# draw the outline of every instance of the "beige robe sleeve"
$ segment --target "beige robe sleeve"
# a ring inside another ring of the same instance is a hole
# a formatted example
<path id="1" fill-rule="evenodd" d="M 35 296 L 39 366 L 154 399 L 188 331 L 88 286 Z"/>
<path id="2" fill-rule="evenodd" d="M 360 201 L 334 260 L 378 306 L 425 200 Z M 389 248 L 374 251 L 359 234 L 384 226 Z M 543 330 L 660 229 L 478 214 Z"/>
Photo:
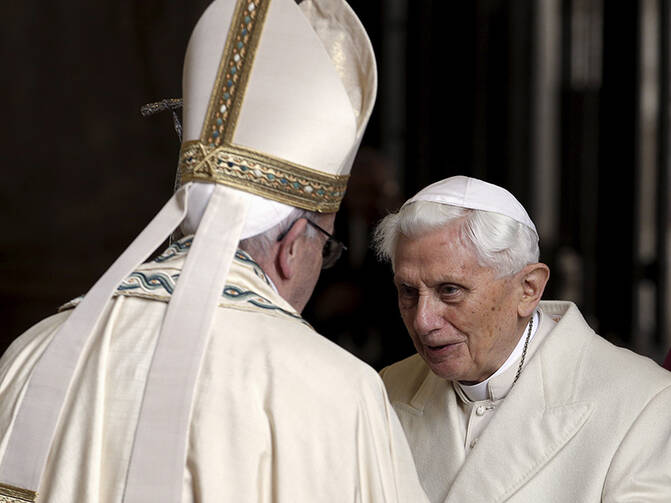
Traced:
<path id="1" fill-rule="evenodd" d="M 428 501 L 419 481 L 412 456 L 401 425 L 395 412 L 388 401 L 382 382 L 378 378 L 375 391 L 377 396 L 372 399 L 373 405 L 362 405 L 363 419 L 361 432 L 356 436 L 367 441 L 359 448 L 359 457 L 361 481 L 379 480 L 379 487 L 375 488 L 368 482 L 361 487 L 367 486 L 367 490 L 362 490 L 363 501 L 375 502 L 380 501 L 421 502 Z"/>
<path id="2" fill-rule="evenodd" d="M 605 483 L 602 499 L 603 503 L 633 503 L 637 502 L 654 503 L 671 502 L 671 387 L 667 387 L 653 397 L 634 422 L 613 458 Z"/>

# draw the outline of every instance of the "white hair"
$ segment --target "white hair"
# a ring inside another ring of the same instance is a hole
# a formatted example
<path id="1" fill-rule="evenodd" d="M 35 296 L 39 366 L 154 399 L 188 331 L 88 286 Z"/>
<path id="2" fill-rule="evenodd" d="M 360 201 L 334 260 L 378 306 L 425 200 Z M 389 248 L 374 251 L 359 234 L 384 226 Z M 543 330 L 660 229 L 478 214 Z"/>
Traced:
<path id="1" fill-rule="evenodd" d="M 494 269 L 501 276 L 515 274 L 529 264 L 538 262 L 539 258 L 538 236 L 534 230 L 504 215 L 488 211 L 471 209 L 427 201 L 416 201 L 403 207 L 396 213 L 389 214 L 378 223 L 374 235 L 374 246 L 380 259 L 390 261 L 394 267 L 394 255 L 399 235 L 412 238 L 444 226 L 453 221 L 461 220 L 461 234 L 467 243 L 472 244 L 480 265 Z"/>
<path id="2" fill-rule="evenodd" d="M 274 226 L 264 232 L 240 241 L 239 247 L 247 252 L 256 260 L 262 260 L 273 245 L 283 233 L 287 232 L 295 221 L 301 218 L 305 218 L 314 222 L 319 218 L 319 214 L 314 212 L 297 208 L 294 208 L 284 219 Z M 304 233 L 307 237 L 314 237 L 319 233 L 312 225 L 306 225 Z"/>

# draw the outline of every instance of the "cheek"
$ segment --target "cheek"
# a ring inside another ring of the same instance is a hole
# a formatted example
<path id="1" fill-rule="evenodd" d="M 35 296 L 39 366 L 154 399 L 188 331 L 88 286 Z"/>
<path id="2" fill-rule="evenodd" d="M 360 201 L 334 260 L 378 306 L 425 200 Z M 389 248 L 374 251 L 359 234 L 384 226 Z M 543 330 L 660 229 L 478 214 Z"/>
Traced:
<path id="1" fill-rule="evenodd" d="M 411 335 L 413 335 L 413 329 L 412 331 L 414 315 L 414 310 L 407 308 L 403 307 L 400 301 L 398 303 L 398 310 L 406 328 Z"/>
<path id="2" fill-rule="evenodd" d="M 475 353 L 492 345 L 492 341 L 496 338 L 496 323 L 493 318 L 491 310 L 487 309 L 483 309 L 480 303 L 472 302 L 461 304 L 458 308 L 450 308 L 446 310 L 446 317 L 454 328 L 467 337 L 467 344 L 471 352 Z"/>
<path id="3" fill-rule="evenodd" d="M 505 305 L 505 299 L 501 298 L 484 303 L 478 313 L 473 316 L 473 322 L 477 329 L 473 346 L 485 350 L 493 348 L 500 342 L 507 338 L 509 332 L 514 330 L 514 316 L 511 316 L 510 306 Z"/>
<path id="4" fill-rule="evenodd" d="M 415 329 L 415 323 L 416 309 L 404 309 L 399 304 L 399 311 L 407 332 L 411 339 L 417 351 L 421 353 L 421 342 L 419 341 L 417 333 Z"/>
<path id="5" fill-rule="evenodd" d="M 316 260 L 312 265 L 310 269 L 309 279 L 308 281 L 310 285 L 312 290 L 313 290 L 317 283 L 319 279 L 321 271 L 321 260 Z"/>

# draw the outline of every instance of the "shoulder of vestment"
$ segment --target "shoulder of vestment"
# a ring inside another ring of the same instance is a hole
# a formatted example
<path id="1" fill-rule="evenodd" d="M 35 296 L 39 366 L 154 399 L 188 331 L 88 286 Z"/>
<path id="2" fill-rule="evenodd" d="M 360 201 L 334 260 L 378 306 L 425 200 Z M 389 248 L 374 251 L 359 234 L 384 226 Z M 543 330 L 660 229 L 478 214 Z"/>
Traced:
<path id="1" fill-rule="evenodd" d="M 615 345 L 594 332 L 585 321 L 577 307 L 571 302 L 541 302 L 541 309 L 558 322 L 547 336 L 534 357 L 542 358 L 545 386 L 552 389 L 552 396 L 563 401 L 588 401 L 596 403 L 607 404 L 613 412 L 627 415 L 643 407 L 655 396 L 663 390 L 671 386 L 671 374 L 649 358 L 637 354 L 632 351 Z"/>
<path id="2" fill-rule="evenodd" d="M 222 352 L 229 352 L 230 343 L 224 342 L 232 337 L 236 340 L 236 345 L 244 344 L 246 348 L 244 358 L 264 359 L 263 364 L 277 369 L 281 368 L 285 379 L 295 380 L 296 386 L 309 386 L 313 383 L 332 383 L 334 388 L 350 394 L 342 397 L 349 400 L 364 386 L 382 389 L 382 383 L 375 370 L 349 352 L 323 336 L 308 324 L 299 319 L 285 315 L 274 315 L 272 311 L 264 309 L 242 309 L 223 304 L 217 311 L 213 327 L 213 338 L 221 337 Z"/>
<path id="3" fill-rule="evenodd" d="M 396 402 L 409 403 L 419 390 L 422 385 L 431 371 L 419 354 L 414 355 L 393 364 L 383 369 L 380 373 L 391 401 Z"/>
<path id="4" fill-rule="evenodd" d="M 249 254 L 242 250 L 236 250 L 226 283 L 219 299 L 219 307 L 228 307 L 235 309 L 260 312 L 271 316 L 291 318 L 303 324 L 307 324 L 299 314 L 275 291 L 269 278 Z M 193 236 L 187 236 L 171 245 L 156 258 L 141 265 L 121 282 L 113 295 L 169 303 L 178 283 L 180 275 L 193 240 Z M 59 312 L 76 307 L 84 296 L 81 296 L 59 307 Z"/>

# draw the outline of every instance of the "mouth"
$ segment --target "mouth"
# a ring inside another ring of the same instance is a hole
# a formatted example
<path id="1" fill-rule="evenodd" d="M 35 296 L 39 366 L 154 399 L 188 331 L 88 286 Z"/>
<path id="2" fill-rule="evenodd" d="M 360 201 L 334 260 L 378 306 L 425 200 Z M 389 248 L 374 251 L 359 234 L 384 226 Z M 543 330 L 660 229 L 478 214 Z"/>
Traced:
<path id="1" fill-rule="evenodd" d="M 456 349 L 463 342 L 459 342 L 449 343 L 448 344 L 430 345 L 426 344 L 425 347 L 428 354 L 433 357 L 442 356 L 448 354 Z"/>

